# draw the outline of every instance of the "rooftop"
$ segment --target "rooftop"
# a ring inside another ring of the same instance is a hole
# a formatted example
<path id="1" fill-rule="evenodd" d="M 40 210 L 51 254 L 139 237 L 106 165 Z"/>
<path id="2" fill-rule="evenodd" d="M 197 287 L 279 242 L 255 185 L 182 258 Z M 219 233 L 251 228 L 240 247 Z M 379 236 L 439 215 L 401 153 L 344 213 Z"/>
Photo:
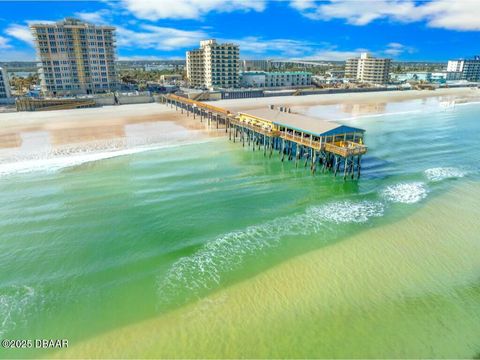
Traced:
<path id="1" fill-rule="evenodd" d="M 347 126 L 332 122 L 314 118 L 299 114 L 282 112 L 278 110 L 271 110 L 267 108 L 265 109 L 255 109 L 242 111 L 241 114 L 244 114 L 259 118 L 280 125 L 299 131 L 318 136 L 331 135 L 340 133 L 355 132 L 363 132 L 366 130 Z"/>
<path id="2" fill-rule="evenodd" d="M 117 29 L 113 26 L 105 25 L 99 25 L 84 21 L 74 18 L 68 17 L 60 21 L 55 22 L 51 21 L 41 21 L 29 24 L 31 28 L 40 27 L 64 27 L 62 26 L 68 27 L 72 26 L 73 27 L 95 27 L 101 29 Z"/>

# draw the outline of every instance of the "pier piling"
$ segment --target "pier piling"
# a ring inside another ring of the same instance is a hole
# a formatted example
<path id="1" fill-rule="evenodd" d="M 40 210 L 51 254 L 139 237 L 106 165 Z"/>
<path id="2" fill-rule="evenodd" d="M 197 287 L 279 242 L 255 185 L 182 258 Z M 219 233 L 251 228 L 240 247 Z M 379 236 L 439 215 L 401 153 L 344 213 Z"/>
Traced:
<path id="1" fill-rule="evenodd" d="M 342 167 L 344 181 L 348 178 L 359 179 L 361 174 L 361 156 L 367 152 L 367 148 L 363 143 L 364 130 L 330 122 L 314 121 L 304 116 L 293 113 L 286 106 L 284 113 L 272 109 L 256 110 L 234 115 L 228 110 L 208 104 L 175 95 L 169 94 L 161 97 L 160 102 L 184 114 L 184 109 L 188 118 L 192 112 L 193 120 L 200 116 L 200 122 L 206 121 L 208 128 L 212 129 L 213 121 L 216 129 L 224 129 L 230 141 L 236 142 L 238 138 L 242 143 L 242 147 L 251 146 L 253 151 L 263 149 L 264 158 L 268 153 L 270 159 L 273 155 L 273 151 L 277 150 L 283 163 L 286 159 L 290 161 L 295 157 L 295 168 L 298 168 L 299 162 L 304 158 L 304 169 L 310 162 L 310 170 L 312 175 L 316 174 L 317 166 L 322 173 L 330 171 L 336 176 Z"/>

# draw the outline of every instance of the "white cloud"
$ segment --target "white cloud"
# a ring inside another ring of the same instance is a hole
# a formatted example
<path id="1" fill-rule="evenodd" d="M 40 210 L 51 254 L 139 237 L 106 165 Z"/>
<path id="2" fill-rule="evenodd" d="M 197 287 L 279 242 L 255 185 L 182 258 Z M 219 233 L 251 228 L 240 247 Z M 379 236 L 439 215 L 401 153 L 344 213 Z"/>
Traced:
<path id="1" fill-rule="evenodd" d="M 201 39 L 208 38 L 208 35 L 202 31 L 193 31 L 179 30 L 174 28 L 162 27 L 150 25 L 141 25 L 139 31 L 134 31 L 123 27 L 117 26 L 117 43 L 119 47 L 150 49 L 155 49 L 169 51 L 188 47 L 197 46 Z"/>
<path id="2" fill-rule="evenodd" d="M 365 51 L 365 49 L 359 49 L 352 51 L 345 51 L 325 49 L 327 50 L 323 50 L 317 51 L 307 57 L 304 57 L 304 59 L 318 60 L 339 61 L 344 61 L 349 58 L 353 58 L 359 56 L 361 52 Z"/>
<path id="3" fill-rule="evenodd" d="M 267 52 L 271 56 L 273 55 L 285 57 L 296 57 L 304 55 L 306 52 L 310 52 L 312 48 L 317 45 L 306 41 L 287 39 L 266 39 L 259 37 L 252 36 L 239 39 L 230 40 L 218 39 L 222 42 L 232 42 L 240 46 L 241 56 L 245 58 L 246 56 L 266 54 Z"/>
<path id="4" fill-rule="evenodd" d="M 480 7 L 477 0 L 433 0 L 416 3 L 412 0 L 364 0 L 360 1 L 342 0 L 332 0 L 327 3 L 308 0 L 294 0 L 289 4 L 310 19 L 319 20 L 345 19 L 348 24 L 360 26 L 368 24 L 376 20 L 383 19 L 403 22 L 426 21 L 428 26 L 456 30 L 480 30 Z"/>
<path id="5" fill-rule="evenodd" d="M 13 37 L 25 42 L 30 45 L 33 46 L 33 36 L 28 26 L 15 24 L 11 24 L 5 31 L 5 33 L 12 37 Z"/>
<path id="6" fill-rule="evenodd" d="M 6 49 L 11 48 L 11 45 L 9 43 L 9 39 L 4 37 L 0 36 L 0 49 Z"/>
<path id="7" fill-rule="evenodd" d="M 430 27 L 451 29 L 458 30 L 480 30 L 480 3 L 476 0 L 457 0 L 453 1 L 449 0 L 437 0 L 424 4 L 422 9 L 428 19 L 428 23 Z"/>
<path id="8" fill-rule="evenodd" d="M 404 53 L 413 53 L 417 50 L 415 48 L 398 43 L 394 42 L 387 44 L 386 48 L 382 53 L 388 56 L 396 57 Z"/>
<path id="9" fill-rule="evenodd" d="M 368 52 L 374 56 L 381 57 L 397 57 L 405 53 L 412 53 L 416 51 L 414 48 L 397 42 L 391 42 L 382 49 L 375 50 L 371 50 L 363 48 L 358 48 L 354 50 L 339 50 L 337 46 L 331 45 L 323 49 L 318 50 L 307 56 L 303 59 L 320 60 L 343 61 L 349 58 L 359 57 L 361 52 Z"/>
<path id="10" fill-rule="evenodd" d="M 313 1 L 314 0 L 291 0 L 290 5 L 294 8 L 301 11 L 309 9 L 316 6 L 315 5 Z"/>
<path id="11" fill-rule="evenodd" d="M 301 11 L 307 17 L 317 20 L 329 20 L 338 18 L 342 19 L 346 19 L 347 23 L 354 25 L 365 25 L 374 20 L 387 17 L 392 17 L 398 20 L 411 21 L 420 16 L 414 12 L 415 5 L 411 1 L 389 0 L 367 0 L 361 1 L 339 0 L 332 1 L 328 3 L 323 2 L 319 3 L 312 1 L 307 2 L 297 1 L 291 5 Z"/>
<path id="12" fill-rule="evenodd" d="M 84 21 L 96 24 L 104 24 L 108 22 L 111 14 L 109 10 L 105 9 L 104 9 L 94 12 L 77 12 L 73 15 L 78 18 Z"/>
<path id="13" fill-rule="evenodd" d="M 259 12 L 265 10 L 265 0 L 160 0 L 122 0 L 121 3 L 125 9 L 132 13 L 137 18 L 155 21 L 168 18 L 179 19 L 198 19 L 210 12 L 256 11 Z"/>

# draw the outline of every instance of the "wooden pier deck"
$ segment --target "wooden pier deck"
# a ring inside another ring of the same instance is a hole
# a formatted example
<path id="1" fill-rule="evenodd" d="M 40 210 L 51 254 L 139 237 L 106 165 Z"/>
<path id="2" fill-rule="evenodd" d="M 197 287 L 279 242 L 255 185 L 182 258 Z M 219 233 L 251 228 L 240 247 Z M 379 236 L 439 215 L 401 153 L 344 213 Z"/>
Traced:
<path id="1" fill-rule="evenodd" d="M 207 121 L 208 125 L 218 128 L 224 128 L 231 141 L 245 143 L 253 149 L 263 150 L 264 155 L 272 156 L 274 151 L 278 151 L 281 161 L 294 159 L 297 167 L 301 160 L 305 160 L 304 166 L 310 165 L 310 169 L 313 175 L 319 167 L 322 172 L 330 171 L 336 175 L 343 172 L 343 178 L 359 178 L 361 173 L 361 157 L 367 152 L 367 148 L 364 144 L 364 136 L 365 130 L 322 120 L 310 118 L 306 116 L 289 112 L 270 109 L 256 109 L 244 111 L 234 114 L 228 110 L 198 101 L 171 94 L 161 97 L 162 102 L 182 112 L 186 110 L 186 116 L 200 117 L 200 121 Z"/>

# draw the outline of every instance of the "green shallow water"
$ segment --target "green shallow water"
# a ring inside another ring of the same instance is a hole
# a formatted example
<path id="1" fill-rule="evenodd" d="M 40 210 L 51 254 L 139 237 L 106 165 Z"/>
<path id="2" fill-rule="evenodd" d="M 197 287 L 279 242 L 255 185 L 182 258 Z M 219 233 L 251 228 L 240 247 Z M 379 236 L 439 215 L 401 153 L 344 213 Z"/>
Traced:
<path id="1" fill-rule="evenodd" d="M 474 338 L 480 331 L 480 275 L 478 225 L 474 199 L 478 199 L 479 124 L 477 103 L 443 111 L 437 108 L 351 120 L 352 124 L 366 129 L 370 151 L 364 160 L 362 180 L 350 183 L 321 174 L 312 177 L 307 169 L 279 161 L 278 154 L 272 159 L 222 139 L 142 151 L 102 160 L 60 164 L 50 171 L 48 159 L 39 159 L 36 169 L 21 174 L 3 164 L 0 181 L 0 338 L 68 338 L 73 352 L 66 356 L 115 356 L 115 341 L 107 348 L 100 339 L 133 326 L 140 339 L 150 339 L 152 332 L 162 334 L 168 345 L 135 347 L 118 334 L 119 356 L 190 357 L 471 357 L 480 352 L 480 343 Z M 52 353 L 0 349 L 7 357 L 36 357 Z M 450 220 L 450 213 L 458 217 L 442 232 L 435 231 Z M 216 342 L 206 340 L 205 334 L 212 335 Z"/>

